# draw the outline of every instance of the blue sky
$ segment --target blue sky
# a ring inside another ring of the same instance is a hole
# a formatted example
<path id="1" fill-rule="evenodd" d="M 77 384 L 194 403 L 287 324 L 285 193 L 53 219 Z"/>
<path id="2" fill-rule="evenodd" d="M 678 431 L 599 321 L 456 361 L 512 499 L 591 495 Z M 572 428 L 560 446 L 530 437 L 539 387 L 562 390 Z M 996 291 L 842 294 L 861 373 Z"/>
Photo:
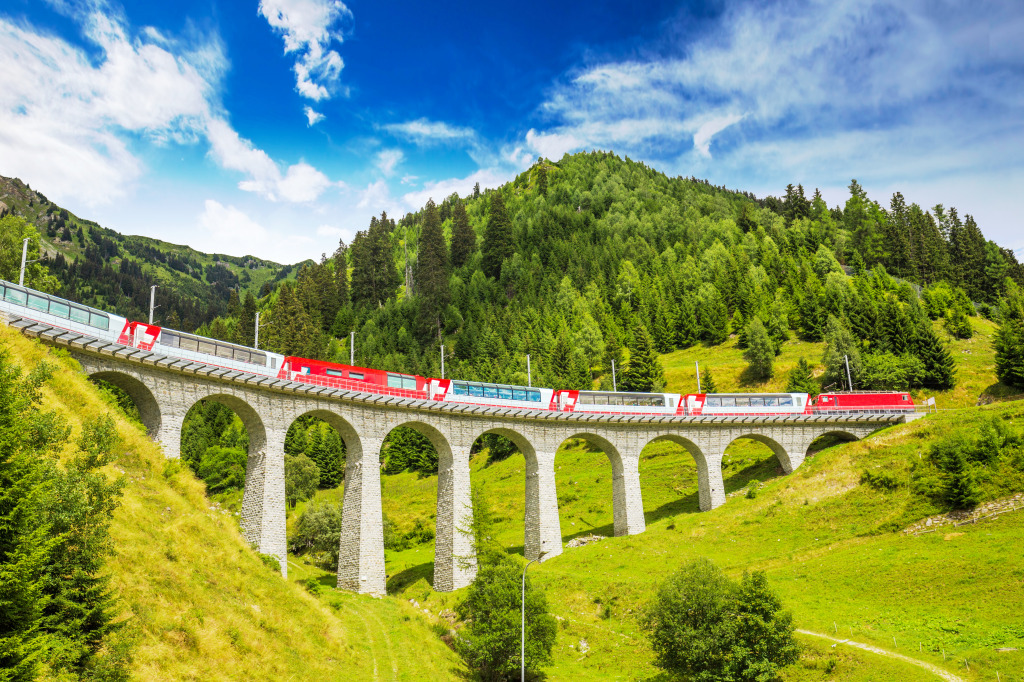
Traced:
<path id="1" fill-rule="evenodd" d="M 1024 3 L 935 0 L 781 0 L 777 2 L 661 2 L 371 3 L 358 0 L 192 0 L 114 3 L 103 0 L 6 0 L 0 8 L 0 174 L 18 176 L 60 204 L 126 234 L 144 234 L 202 249 L 292 262 L 329 252 L 384 210 L 397 217 L 433 198 L 507 181 L 541 155 L 557 160 L 566 152 L 604 148 L 645 162 L 672 175 L 692 175 L 761 195 L 782 193 L 788 182 L 820 187 L 831 204 L 842 202 L 853 177 L 885 205 L 894 190 L 927 207 L 940 202 L 975 216 L 987 236 L 1011 248 L 1024 248 Z"/>

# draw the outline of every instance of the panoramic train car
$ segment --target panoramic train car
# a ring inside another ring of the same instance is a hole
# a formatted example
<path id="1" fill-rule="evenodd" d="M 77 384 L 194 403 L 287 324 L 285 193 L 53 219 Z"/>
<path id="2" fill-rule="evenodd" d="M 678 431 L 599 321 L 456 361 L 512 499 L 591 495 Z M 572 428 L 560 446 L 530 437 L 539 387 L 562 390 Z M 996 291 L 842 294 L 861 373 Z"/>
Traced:
<path id="1" fill-rule="evenodd" d="M 683 415 L 684 405 L 679 394 L 663 393 L 617 392 L 557 390 L 552 400 L 551 410 L 602 413 Z"/>
<path id="2" fill-rule="evenodd" d="M 811 408 L 808 394 L 798 393 L 758 394 L 687 394 L 686 399 L 687 406 L 686 415 L 760 415 L 809 414 Z"/>
<path id="3" fill-rule="evenodd" d="M 813 406 L 813 412 L 818 413 L 895 413 L 913 412 L 915 407 L 912 397 L 907 392 L 854 392 L 852 393 L 829 393 L 819 395 Z"/>
<path id="4" fill-rule="evenodd" d="M 141 322 L 127 320 L 117 341 L 123 344 L 173 357 L 177 357 L 235 370 L 275 377 L 284 356 L 218 340 L 174 330 Z"/>
<path id="5" fill-rule="evenodd" d="M 423 377 L 387 371 L 303 358 L 292 356 L 283 357 L 283 362 L 278 377 L 298 381 L 358 391 L 377 392 L 406 397 L 428 398 L 429 380 Z"/>
<path id="6" fill-rule="evenodd" d="M 33 320 L 58 328 L 113 342 L 126 322 L 125 318 L 98 310 L 24 287 L 0 280 L 0 309 L 15 316 Z"/>
<path id="7" fill-rule="evenodd" d="M 430 379 L 430 395 L 435 400 L 450 402 L 546 410 L 550 408 L 553 393 L 553 389 L 446 379 Z"/>

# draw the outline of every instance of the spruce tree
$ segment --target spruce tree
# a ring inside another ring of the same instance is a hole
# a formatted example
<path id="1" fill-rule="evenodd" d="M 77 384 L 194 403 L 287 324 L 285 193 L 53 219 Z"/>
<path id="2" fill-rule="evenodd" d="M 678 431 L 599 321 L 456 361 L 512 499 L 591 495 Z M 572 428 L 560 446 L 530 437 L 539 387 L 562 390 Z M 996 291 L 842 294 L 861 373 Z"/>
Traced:
<path id="1" fill-rule="evenodd" d="M 927 387 L 944 390 L 954 388 L 956 381 L 956 367 L 954 359 L 927 322 L 923 321 L 919 324 L 914 342 L 915 355 L 924 363 L 925 372 L 923 385 Z"/>
<path id="2" fill-rule="evenodd" d="M 547 172 L 546 168 L 542 162 L 539 162 L 537 169 L 537 191 L 540 196 L 546 196 L 548 187 Z"/>
<path id="3" fill-rule="evenodd" d="M 1001 383 L 1024 390 L 1024 295 L 1016 284 L 1011 284 L 1008 288 L 1008 292 L 1000 307 L 1000 325 L 995 336 L 996 375 Z"/>
<path id="4" fill-rule="evenodd" d="M 511 224 L 506 211 L 501 192 L 496 191 L 491 194 L 490 214 L 484 236 L 482 251 L 482 271 L 489 277 L 500 279 L 503 262 L 512 256 L 515 250 Z"/>
<path id="5" fill-rule="evenodd" d="M 760 318 L 755 316 L 746 327 L 747 347 L 744 357 L 748 362 L 750 371 L 756 380 L 765 381 L 771 378 L 775 372 L 773 366 L 775 355 L 774 346 Z"/>
<path id="6" fill-rule="evenodd" d="M 860 378 L 862 367 L 861 355 L 857 343 L 849 329 L 842 321 L 834 317 L 829 317 L 826 327 L 824 338 L 826 345 L 822 360 L 825 370 L 822 378 L 822 382 L 827 390 L 848 390 L 848 382 L 846 358 L 848 358 L 850 375 L 855 387 Z"/>
<path id="7" fill-rule="evenodd" d="M 659 390 L 666 383 L 662 367 L 653 347 L 653 343 L 645 326 L 641 325 L 633 332 L 634 339 L 627 368 L 622 374 L 619 384 L 621 390 L 627 391 L 650 392 Z"/>
<path id="8" fill-rule="evenodd" d="M 235 327 L 233 341 L 241 345 L 252 347 L 255 339 L 255 318 L 257 310 L 255 298 L 251 292 L 248 292 L 246 298 L 239 311 L 238 316 L 238 321 Z"/>
<path id="9" fill-rule="evenodd" d="M 710 394 L 718 393 L 718 388 L 716 384 L 709 368 L 705 367 L 701 372 L 700 379 L 700 388 L 703 393 Z"/>
<path id="10" fill-rule="evenodd" d="M 692 298 L 688 296 L 684 296 L 680 301 L 676 309 L 674 318 L 675 326 L 675 344 L 677 348 L 688 348 L 695 344 L 698 340 L 698 325 Z"/>
<path id="11" fill-rule="evenodd" d="M 449 256 L 441 226 L 441 221 L 435 204 L 431 198 L 426 205 L 424 220 L 419 242 L 419 251 L 416 268 L 416 279 L 418 284 L 420 312 L 428 327 L 440 342 L 442 335 L 442 316 L 451 298 L 449 287 Z"/>
<path id="12" fill-rule="evenodd" d="M 805 358 L 800 358 L 795 368 L 790 372 L 788 381 L 785 391 L 795 393 L 807 393 L 814 397 L 818 392 L 818 383 L 814 380 L 810 365 Z"/>
<path id="13" fill-rule="evenodd" d="M 350 302 L 350 293 L 347 256 L 348 248 L 345 244 L 344 240 L 339 240 L 339 244 L 334 254 L 334 268 L 335 292 L 339 308 L 343 307 Z"/>
<path id="14" fill-rule="evenodd" d="M 453 266 L 457 268 L 462 267 L 470 261 L 477 248 L 477 236 L 470 224 L 467 212 L 462 202 L 457 202 L 454 207 L 451 240 L 451 261 Z"/>

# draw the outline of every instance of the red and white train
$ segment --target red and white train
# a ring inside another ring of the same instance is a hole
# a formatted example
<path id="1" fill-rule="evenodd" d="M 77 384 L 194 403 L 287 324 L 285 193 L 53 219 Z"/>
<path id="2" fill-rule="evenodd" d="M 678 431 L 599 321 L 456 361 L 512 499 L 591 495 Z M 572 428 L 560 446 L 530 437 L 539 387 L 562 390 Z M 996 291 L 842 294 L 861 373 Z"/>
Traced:
<path id="1" fill-rule="evenodd" d="M 916 408 L 910 395 L 904 392 L 860 392 L 820 394 L 816 399 L 805 393 L 757 393 L 697 394 L 579 391 L 433 378 L 277 354 L 131 320 L 0 280 L 0 311 L 92 337 L 170 356 L 260 375 L 354 391 L 449 402 L 535 410 L 613 414 L 656 414 L 682 416 L 731 415 L 767 416 L 829 414 L 884 414 L 912 412 Z"/>

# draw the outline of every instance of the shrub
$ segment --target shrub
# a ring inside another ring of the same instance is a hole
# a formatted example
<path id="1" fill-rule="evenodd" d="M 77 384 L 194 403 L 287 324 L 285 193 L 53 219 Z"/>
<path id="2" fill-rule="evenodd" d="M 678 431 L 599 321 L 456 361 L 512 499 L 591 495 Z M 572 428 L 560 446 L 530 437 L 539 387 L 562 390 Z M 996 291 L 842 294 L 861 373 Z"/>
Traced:
<path id="1" fill-rule="evenodd" d="M 319 503 L 308 507 L 298 519 L 295 532 L 289 542 L 289 550 L 297 554 L 309 554 L 315 564 L 327 570 L 337 569 L 342 520 L 342 506 L 330 503 Z"/>
<path id="2" fill-rule="evenodd" d="M 861 475 L 860 483 L 869 485 L 872 489 L 892 491 L 899 489 L 902 484 L 900 480 L 895 474 L 888 470 L 872 471 L 868 470 L 864 470 Z"/>
<path id="3" fill-rule="evenodd" d="M 245 452 L 237 448 L 214 446 L 209 448 L 202 454 L 198 467 L 197 475 L 205 482 L 209 492 L 219 492 L 244 488 L 247 456 Z"/>
<path id="4" fill-rule="evenodd" d="M 285 454 L 285 477 L 286 499 L 293 508 L 298 501 L 310 499 L 316 492 L 319 486 L 319 469 L 313 460 L 303 454 L 294 456 Z"/>
<path id="5" fill-rule="evenodd" d="M 798 660 L 799 650 L 793 636 L 792 616 L 781 610 L 781 604 L 769 587 L 763 572 L 745 573 L 739 585 L 731 580 L 708 559 L 698 559 L 686 565 L 659 587 L 657 596 L 642 615 L 642 626 L 649 634 L 658 666 L 670 673 L 700 682 L 727 680 L 767 682 L 776 679 L 779 669 Z"/>

